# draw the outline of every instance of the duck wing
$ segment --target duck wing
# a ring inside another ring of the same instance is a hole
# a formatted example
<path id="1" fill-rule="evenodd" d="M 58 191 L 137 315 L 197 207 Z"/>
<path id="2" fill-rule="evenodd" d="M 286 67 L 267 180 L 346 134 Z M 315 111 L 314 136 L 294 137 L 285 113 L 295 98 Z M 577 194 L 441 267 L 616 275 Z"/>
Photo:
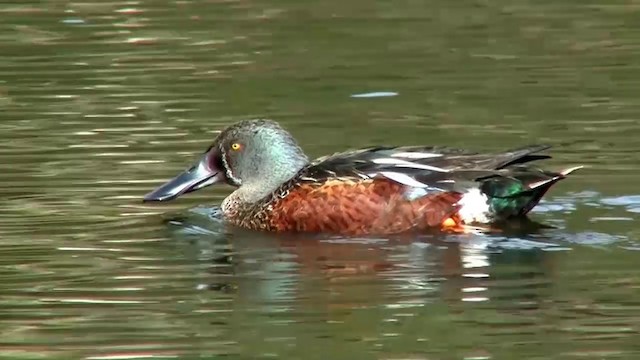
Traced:
<path id="1" fill-rule="evenodd" d="M 337 153 L 316 159 L 303 170 L 302 177 L 312 181 L 321 182 L 330 178 L 354 179 L 366 179 L 382 176 L 410 186 L 422 186 L 410 180 L 445 183 L 443 180 L 465 177 L 473 178 L 487 176 L 495 173 L 495 171 L 537 160 L 550 158 L 550 156 L 536 153 L 548 149 L 549 145 L 531 145 L 529 146 L 500 153 L 480 153 L 456 148 L 433 146 L 374 147 Z"/>

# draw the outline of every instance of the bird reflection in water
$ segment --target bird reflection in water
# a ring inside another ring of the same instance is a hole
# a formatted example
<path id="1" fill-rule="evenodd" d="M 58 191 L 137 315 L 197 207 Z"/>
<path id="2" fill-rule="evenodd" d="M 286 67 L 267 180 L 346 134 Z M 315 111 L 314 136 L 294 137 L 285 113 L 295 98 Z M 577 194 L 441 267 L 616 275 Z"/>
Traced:
<path id="1" fill-rule="evenodd" d="M 172 237 L 185 246 L 184 250 L 208 268 L 197 288 L 236 293 L 240 299 L 264 304 L 321 303 L 330 308 L 348 308 L 379 305 L 404 307 L 420 305 L 440 300 L 452 305 L 473 302 L 500 301 L 507 300 L 508 306 L 537 307 L 541 290 L 551 283 L 554 253 L 543 250 L 555 245 L 543 236 L 548 227 L 528 220 L 501 226 L 501 232 L 492 234 L 408 234 L 391 237 L 344 238 L 304 234 L 272 234 L 227 227 L 220 221 L 211 221 L 212 217 L 219 220 L 219 209 L 197 208 L 167 219 Z M 517 291 L 506 292 L 517 284 L 525 284 Z"/>

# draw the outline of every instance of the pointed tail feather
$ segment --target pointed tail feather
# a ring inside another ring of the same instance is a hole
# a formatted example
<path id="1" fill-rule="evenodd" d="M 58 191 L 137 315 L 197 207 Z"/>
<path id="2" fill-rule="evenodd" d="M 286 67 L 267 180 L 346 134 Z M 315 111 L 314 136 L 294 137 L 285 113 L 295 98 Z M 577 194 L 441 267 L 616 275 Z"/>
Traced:
<path id="1" fill-rule="evenodd" d="M 577 166 L 565 169 L 559 172 L 563 177 L 565 177 L 573 172 L 581 169 L 584 168 L 584 165 L 579 165 L 581 166 Z"/>
<path id="2" fill-rule="evenodd" d="M 519 211 L 519 216 L 523 216 L 527 214 L 539 203 L 542 198 L 553 185 L 567 176 L 573 172 L 579 170 L 585 166 L 575 166 L 577 167 L 568 168 L 560 171 L 557 176 L 555 176 L 550 179 L 532 184 L 529 184 L 530 191 L 532 191 L 532 196 L 530 201 Z"/>
<path id="3" fill-rule="evenodd" d="M 557 173 L 557 175 L 550 177 L 552 178 L 542 180 L 528 184 L 529 190 L 534 190 L 541 187 L 546 186 L 551 186 L 556 182 L 567 177 L 570 174 L 575 171 L 583 168 L 585 166 L 575 166 L 577 167 L 568 168 L 561 171 Z"/>

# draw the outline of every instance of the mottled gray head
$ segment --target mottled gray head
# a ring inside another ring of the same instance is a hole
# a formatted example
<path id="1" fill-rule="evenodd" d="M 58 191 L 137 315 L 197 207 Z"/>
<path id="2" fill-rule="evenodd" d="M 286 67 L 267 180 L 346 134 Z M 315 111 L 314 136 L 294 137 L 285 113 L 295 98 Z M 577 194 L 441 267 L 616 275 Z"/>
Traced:
<path id="1" fill-rule="evenodd" d="M 293 137 L 277 123 L 271 120 L 260 119 L 242 121 L 231 126 L 221 132 L 210 147 L 196 164 L 175 178 L 145 196 L 145 201 L 162 201 L 172 199 L 182 194 L 197 190 L 219 182 L 226 182 L 237 187 L 253 189 L 255 196 L 262 195 L 274 190 L 278 186 L 291 178 L 308 163 L 308 159 Z"/>
<path id="2" fill-rule="evenodd" d="M 228 182 L 233 185 L 238 186 L 248 183 L 269 183 L 272 178 L 277 178 L 280 182 L 285 181 L 307 164 L 308 159 L 293 137 L 277 123 L 273 121 L 260 119 L 242 121 L 226 129 L 218 136 L 211 149 L 219 159 L 221 165 Z"/>

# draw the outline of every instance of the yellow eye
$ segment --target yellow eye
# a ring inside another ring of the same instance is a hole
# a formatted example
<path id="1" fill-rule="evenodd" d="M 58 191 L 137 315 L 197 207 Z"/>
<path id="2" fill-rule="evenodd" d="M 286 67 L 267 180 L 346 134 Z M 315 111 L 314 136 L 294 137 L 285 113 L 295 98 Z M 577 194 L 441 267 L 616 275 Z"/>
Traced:
<path id="1" fill-rule="evenodd" d="M 231 146 L 231 148 L 232 150 L 237 151 L 241 149 L 242 148 L 241 144 L 237 143 L 233 143 Z"/>

